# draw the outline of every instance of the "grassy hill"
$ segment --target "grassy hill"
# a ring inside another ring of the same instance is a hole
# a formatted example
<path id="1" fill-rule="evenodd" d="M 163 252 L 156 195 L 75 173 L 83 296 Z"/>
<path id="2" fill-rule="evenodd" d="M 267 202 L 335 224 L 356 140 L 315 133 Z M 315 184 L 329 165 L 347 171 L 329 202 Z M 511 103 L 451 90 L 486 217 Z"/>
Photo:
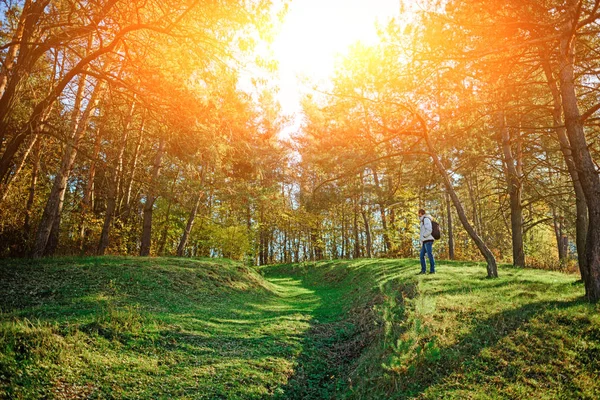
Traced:
<path id="1" fill-rule="evenodd" d="M 543 271 L 501 268 L 499 280 L 486 280 L 483 266 L 472 263 L 441 263 L 437 275 L 416 276 L 416 260 L 364 260 L 311 263 L 266 267 L 258 271 L 227 260 L 159 258 L 102 258 L 64 258 L 45 260 L 7 260 L 0 263 L 0 398 L 193 398 L 197 399 L 310 398 L 591 398 L 600 398 L 600 307 L 582 301 L 583 288 L 575 276 Z"/>

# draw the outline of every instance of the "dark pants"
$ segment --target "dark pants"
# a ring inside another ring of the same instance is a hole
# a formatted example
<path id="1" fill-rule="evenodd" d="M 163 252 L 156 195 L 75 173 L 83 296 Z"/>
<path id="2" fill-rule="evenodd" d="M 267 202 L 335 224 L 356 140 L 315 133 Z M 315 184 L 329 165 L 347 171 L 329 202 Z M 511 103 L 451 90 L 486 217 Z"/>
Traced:
<path id="1" fill-rule="evenodd" d="M 432 249 L 433 241 L 425 241 L 422 246 L 420 253 L 421 271 L 421 272 L 425 273 L 426 272 L 426 268 L 425 253 L 427 253 L 429 259 L 430 269 L 430 273 L 434 273 L 435 271 L 435 261 L 433 256 Z"/>

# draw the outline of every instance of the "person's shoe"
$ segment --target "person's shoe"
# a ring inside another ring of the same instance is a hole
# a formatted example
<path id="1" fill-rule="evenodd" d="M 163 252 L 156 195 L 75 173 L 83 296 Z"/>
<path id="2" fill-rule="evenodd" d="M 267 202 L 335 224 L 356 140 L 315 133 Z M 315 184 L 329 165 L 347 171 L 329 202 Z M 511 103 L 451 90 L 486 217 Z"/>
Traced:
<path id="1" fill-rule="evenodd" d="M 435 274 L 436 272 L 435 271 L 431 271 L 430 274 Z"/>
<path id="2" fill-rule="evenodd" d="M 422 271 L 417 274 L 418 275 L 424 275 L 427 273 Z"/>

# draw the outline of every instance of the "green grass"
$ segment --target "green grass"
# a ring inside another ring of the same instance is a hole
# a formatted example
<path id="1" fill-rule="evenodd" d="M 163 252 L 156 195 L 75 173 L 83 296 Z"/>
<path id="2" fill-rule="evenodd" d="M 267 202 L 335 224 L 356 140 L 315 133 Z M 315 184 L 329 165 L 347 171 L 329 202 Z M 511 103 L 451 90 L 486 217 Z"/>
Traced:
<path id="1" fill-rule="evenodd" d="M 485 279 L 485 268 L 477 263 L 441 262 L 436 275 L 415 276 L 419 269 L 415 260 L 364 260 L 323 262 L 267 267 L 258 271 L 227 260 L 105 257 L 99 258 L 63 258 L 44 260 L 7 260 L 0 262 L 0 398 L 142 398 L 246 399 L 261 398 L 296 399 L 359 398 L 600 398 L 600 307 L 582 301 L 583 289 L 576 276 L 544 271 L 501 267 L 499 280 Z"/>
<path id="2" fill-rule="evenodd" d="M 311 314 L 318 300 L 311 291 L 301 287 L 295 279 L 280 280 L 275 284 L 267 283 L 255 271 L 237 264 L 222 261 L 202 260 L 118 258 L 72 258 L 40 261 L 7 261 L 0 266 L 2 310 L 0 324 L 0 397 L 19 398 L 207 398 L 262 398 L 274 393 L 291 373 L 292 363 L 301 349 L 300 342 L 309 325 Z"/>

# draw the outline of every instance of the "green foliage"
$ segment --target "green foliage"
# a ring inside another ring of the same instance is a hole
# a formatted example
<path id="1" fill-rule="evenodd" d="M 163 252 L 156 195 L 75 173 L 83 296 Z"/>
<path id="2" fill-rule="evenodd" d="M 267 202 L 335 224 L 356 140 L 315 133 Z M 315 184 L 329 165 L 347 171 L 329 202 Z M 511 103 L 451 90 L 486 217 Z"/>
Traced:
<path id="1" fill-rule="evenodd" d="M 242 260 L 246 254 L 251 249 L 250 240 L 247 227 L 242 226 L 229 226 L 225 227 L 215 227 L 213 231 L 212 242 L 212 246 L 220 251 L 223 256 L 235 260 Z"/>

